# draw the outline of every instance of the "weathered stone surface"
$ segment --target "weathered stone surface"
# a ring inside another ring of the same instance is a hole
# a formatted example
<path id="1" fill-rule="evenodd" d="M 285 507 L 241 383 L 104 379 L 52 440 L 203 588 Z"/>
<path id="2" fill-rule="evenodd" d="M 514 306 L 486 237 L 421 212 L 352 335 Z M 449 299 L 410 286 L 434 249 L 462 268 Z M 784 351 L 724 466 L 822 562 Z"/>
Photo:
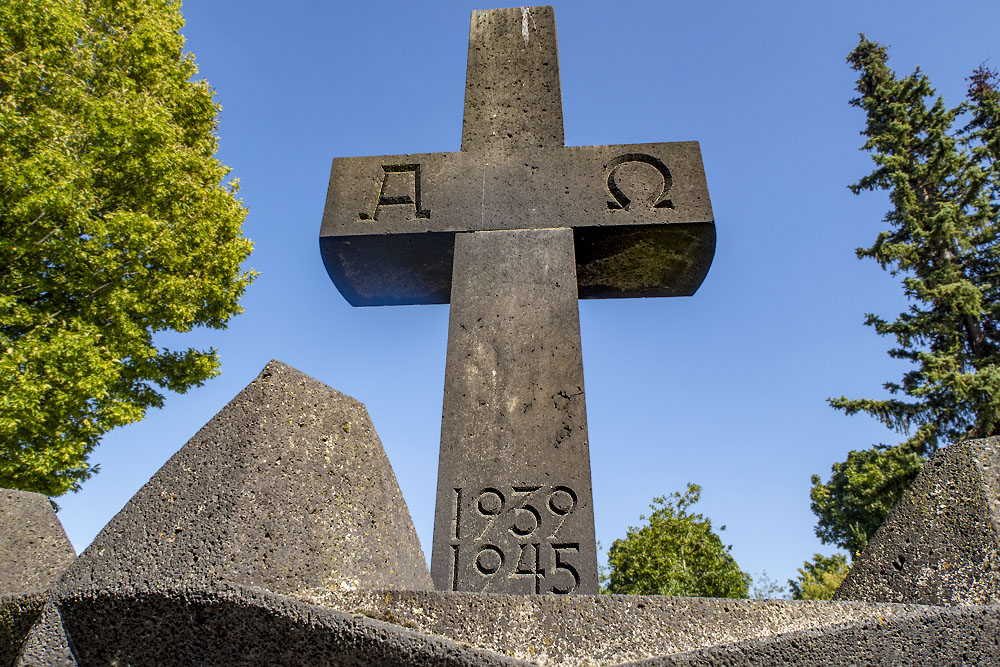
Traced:
<path id="1" fill-rule="evenodd" d="M 698 142 L 581 147 L 509 145 L 510 155 L 465 152 L 334 159 L 320 243 L 326 268 L 346 299 L 354 305 L 449 303 L 452 249 L 456 232 L 565 227 L 575 229 L 581 298 L 652 296 L 686 296 L 694 293 L 706 276 L 714 254 L 715 228 Z M 670 189 L 664 194 L 664 178 L 655 166 L 639 160 L 618 163 L 623 156 L 645 156 L 658 160 L 670 174 Z M 614 187 L 630 198 L 628 209 L 608 208 L 618 204 L 608 187 L 614 171 Z M 386 173 L 383 167 L 419 165 L 419 170 Z M 415 203 L 378 205 L 392 194 Z M 668 197 L 671 207 L 653 207 Z M 614 252 L 615 263 L 605 261 Z"/>
<path id="2" fill-rule="evenodd" d="M 71 652 L 66 634 L 62 624 L 60 613 L 56 605 L 50 601 L 44 608 L 39 619 L 31 629 L 13 667 L 77 667 L 78 663 Z"/>
<path id="3" fill-rule="evenodd" d="M 421 589 L 431 586 L 424 557 L 393 473 L 363 404 L 277 361 L 271 361 L 257 377 L 177 452 L 108 524 L 75 563 L 62 581 L 61 592 L 97 589 L 145 590 L 169 584 L 210 585 L 225 580 L 274 592 L 289 593 L 306 586 L 341 588 L 367 587 Z"/>
<path id="4" fill-rule="evenodd" d="M 75 558 L 76 554 L 57 517 L 48 498 L 41 494 L 5 489 L 0 489 L 0 592 L 7 593 L 41 592 L 49 589 Z"/>
<path id="5" fill-rule="evenodd" d="M 36 665 L 238 665 L 572 665 L 719 665 L 996 664 L 1000 657 L 1000 606 L 933 607 L 884 603 L 766 601 L 630 596 L 532 596 L 438 592 L 302 590 L 293 598 L 221 582 L 208 589 L 166 585 L 154 590 L 80 591 L 58 597 L 48 608 L 57 608 L 71 652 L 60 639 L 59 625 L 51 624 L 51 646 L 62 649 L 28 653 L 50 660 L 18 663 Z"/>
<path id="6" fill-rule="evenodd" d="M 569 229 L 464 233 L 458 237 L 445 380 L 445 394 L 431 575 L 437 589 L 537 593 L 597 593 L 597 570 L 572 233 Z"/>
<path id="7" fill-rule="evenodd" d="M 344 610 L 353 610 L 428 634 L 539 665 L 691 664 L 736 665 L 995 664 L 1000 652 L 996 631 L 1000 626 L 1000 606 L 948 608 L 882 603 L 740 600 L 646 596 L 530 596 L 429 592 L 351 592 L 314 591 L 305 594 L 303 599 Z"/>
<path id="8" fill-rule="evenodd" d="M 945 665 L 1000 665 L 1000 609 L 994 606 L 962 608 L 918 607 L 913 605 L 910 612 L 889 618 L 872 618 L 856 623 L 845 623 L 826 628 L 812 629 L 769 638 L 745 640 L 732 645 L 708 648 L 677 655 L 658 657 L 628 664 L 645 667 L 661 666 L 792 665 L 803 667 L 827 667 L 833 665 L 900 665 L 930 667 Z"/>
<path id="9" fill-rule="evenodd" d="M 990 438 L 954 444 L 939 451 L 928 463 L 855 562 L 836 595 L 837 599 L 901 602 L 941 605 L 977 603 L 1000 604 L 1000 438 Z"/>
<path id="10" fill-rule="evenodd" d="M 0 665 L 12 665 L 17 657 L 29 632 L 39 617 L 48 597 L 46 594 L 38 593 L 30 594 L 11 594 L 0 592 Z"/>
<path id="11" fill-rule="evenodd" d="M 354 613 L 314 606 L 286 597 L 230 585 L 220 585 L 208 590 L 163 587 L 156 591 L 87 592 L 61 599 L 60 610 L 73 652 L 80 666 L 129 665 L 133 667 L 267 665 L 274 667 L 313 665 L 332 666 L 417 666 L 460 665 L 496 666 L 524 664 L 512 659 L 400 626 Z"/>
<path id="12" fill-rule="evenodd" d="M 692 295 L 706 276 L 715 250 L 714 218 L 697 141 L 582 147 L 564 147 L 555 17 L 551 7 L 525 7 L 472 12 L 461 152 L 342 158 L 334 158 L 320 237 L 321 252 L 329 274 L 346 299 L 354 305 L 449 302 L 452 252 L 456 232 L 567 227 L 575 229 L 580 298 Z"/>

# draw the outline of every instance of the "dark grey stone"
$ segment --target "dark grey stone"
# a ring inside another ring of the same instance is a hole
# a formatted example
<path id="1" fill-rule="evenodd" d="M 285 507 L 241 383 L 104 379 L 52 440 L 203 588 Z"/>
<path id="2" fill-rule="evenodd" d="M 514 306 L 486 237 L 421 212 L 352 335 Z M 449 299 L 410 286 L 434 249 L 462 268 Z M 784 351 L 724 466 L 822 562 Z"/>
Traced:
<path id="1" fill-rule="evenodd" d="M 58 596 L 47 608 L 46 620 L 58 621 L 32 633 L 41 640 L 23 653 L 31 665 L 272 665 L 612 665 L 624 663 L 721 665 L 996 664 L 1000 656 L 1000 606 L 933 607 L 884 603 L 764 601 L 633 596 L 533 596 L 439 592 L 302 590 L 293 598 L 217 581 L 210 588 L 164 585 L 155 590 L 130 588 L 78 591 Z"/>
<path id="2" fill-rule="evenodd" d="M 37 621 L 48 598 L 47 594 L 40 593 L 16 594 L 0 593 L 0 666 L 13 665 L 32 627 Z"/>
<path id="3" fill-rule="evenodd" d="M 59 521 L 47 496 L 35 493 L 5 489 L 0 489 L 0 592 L 7 593 L 43 592 L 49 589 L 75 558 L 76 554 Z"/>
<path id="4" fill-rule="evenodd" d="M 692 295 L 704 280 L 715 252 L 715 227 L 697 141 L 672 143 L 585 147 L 508 147 L 513 156 L 496 156 L 482 151 L 334 159 L 320 243 L 325 266 L 346 300 L 356 306 L 449 303 L 454 237 L 460 232 L 565 227 L 574 229 L 580 298 L 600 298 Z M 655 167 L 642 160 L 616 164 L 623 156 L 649 156 L 667 164 L 672 181 L 668 196 L 673 208 L 654 208 L 652 204 L 661 201 L 663 179 Z M 413 201 L 416 179 L 420 184 L 420 211 L 428 211 L 428 217 L 415 217 L 416 203 L 377 205 L 384 179 L 389 190 Z M 618 204 L 607 185 L 613 170 L 615 187 L 631 198 L 628 209 L 609 209 L 608 203 Z M 418 165 L 420 170 L 406 173 L 409 184 L 382 165 Z M 362 220 L 357 216 L 364 211 L 374 219 Z"/>
<path id="5" fill-rule="evenodd" d="M 385 592 L 363 591 L 344 593 L 317 591 L 305 599 L 340 609 L 351 609 L 435 636 L 539 665 L 690 664 L 737 665 L 804 664 L 812 665 L 905 664 L 997 664 L 1000 605 L 951 608 L 883 603 L 708 599 L 659 596 L 528 596 L 435 592 Z M 948 657 L 935 663 L 935 656 Z"/>
<path id="6" fill-rule="evenodd" d="M 692 295 L 706 276 L 716 247 L 714 221 L 698 143 L 686 142 L 585 147 L 565 147 L 554 12 L 550 6 L 473 11 L 470 30 L 462 143 L 460 152 L 334 159 L 320 236 L 321 251 L 328 273 L 352 305 L 452 303 L 432 569 L 435 585 L 442 590 L 597 593 L 597 575 L 577 298 Z"/>
<path id="7" fill-rule="evenodd" d="M 15 667 L 77 667 L 78 663 L 70 650 L 68 640 L 62 624 L 60 612 L 55 604 L 50 601 L 43 609 L 39 619 L 32 628 L 25 642 L 15 663 Z"/>
<path id="8" fill-rule="evenodd" d="M 155 589 L 168 584 L 211 585 L 219 581 L 229 581 L 279 593 L 291 593 L 303 587 L 429 589 L 431 585 L 425 560 L 394 475 L 363 404 L 279 362 L 273 361 L 171 458 L 98 535 L 65 576 L 59 589 L 63 595 L 72 590 Z"/>
<path id="9" fill-rule="evenodd" d="M 274 667 L 325 666 L 424 666 L 449 665 L 506 666 L 524 663 L 442 638 L 419 633 L 408 628 L 355 613 L 314 606 L 286 597 L 230 585 L 216 585 L 212 590 L 164 587 L 156 591 L 87 592 L 64 597 L 58 602 L 64 625 L 79 667 L 125 665 L 133 667 L 266 665 Z"/>
<path id="10" fill-rule="evenodd" d="M 910 488 L 874 535 L 861 555 L 856 558 L 849 573 L 836 594 L 837 599 L 904 602 L 938 605 L 1000 603 L 1000 437 L 953 444 L 941 450 L 927 463 Z"/>
<path id="11" fill-rule="evenodd" d="M 449 302 L 454 234 L 469 231 L 573 227 L 580 298 L 693 295 L 711 265 L 715 246 L 714 218 L 697 141 L 582 147 L 564 147 L 555 17 L 551 6 L 473 11 L 471 23 L 461 152 L 344 158 L 334 159 L 319 243 L 326 268 L 345 298 L 354 305 Z"/>
<path id="12" fill-rule="evenodd" d="M 933 607 L 917 608 L 912 612 L 887 619 L 874 618 L 858 623 L 846 623 L 827 628 L 806 630 L 773 637 L 743 641 L 727 646 L 707 648 L 682 654 L 654 658 L 628 664 L 646 667 L 662 666 L 775 665 L 794 665 L 802 667 L 826 667 L 832 665 L 867 665 L 939 667 L 943 665 L 1000 665 L 1000 609 L 991 606 L 956 609 Z"/>
<path id="13" fill-rule="evenodd" d="M 520 593 L 597 593 L 598 587 L 588 445 L 572 235 L 569 229 L 463 233 L 458 236 L 445 379 L 445 394 L 431 573 L 437 590 L 501 591 Z"/>

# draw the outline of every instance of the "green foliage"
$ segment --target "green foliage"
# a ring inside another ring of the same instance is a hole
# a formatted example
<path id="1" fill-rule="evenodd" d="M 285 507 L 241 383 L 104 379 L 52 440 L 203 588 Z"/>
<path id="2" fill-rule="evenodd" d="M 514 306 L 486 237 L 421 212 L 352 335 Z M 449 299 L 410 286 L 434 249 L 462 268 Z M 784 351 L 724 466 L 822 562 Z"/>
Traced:
<path id="1" fill-rule="evenodd" d="M 824 484 L 818 475 L 812 475 L 811 508 L 818 518 L 816 533 L 824 543 L 837 545 L 847 550 L 852 556 L 861 553 L 869 538 L 882 523 L 921 470 L 925 458 L 896 445 L 896 447 L 876 447 L 862 451 L 851 451 L 845 462 L 833 464 L 830 481 Z"/>
<path id="2" fill-rule="evenodd" d="M 230 170 L 215 159 L 217 106 L 207 82 L 190 80 L 197 72 L 192 56 L 183 54 L 181 3 L 169 0 L 3 0 L 0 11 L 0 486 L 58 495 L 75 489 L 94 472 L 87 457 L 106 430 L 142 419 L 147 408 L 164 403 L 160 388 L 181 392 L 218 374 L 216 351 L 160 349 L 152 340 L 157 331 L 187 331 L 195 327 L 222 328 L 239 309 L 238 300 L 253 277 L 239 268 L 253 246 L 240 233 L 246 210 L 235 196 L 237 183 L 221 184 Z"/>
<path id="3" fill-rule="evenodd" d="M 798 568 L 798 577 L 788 581 L 793 600 L 831 600 L 837 589 L 850 570 L 845 554 L 835 554 L 831 556 L 826 556 L 816 553 L 813 558 L 812 562 L 806 561 L 802 568 Z"/>
<path id="4" fill-rule="evenodd" d="M 610 574 L 605 577 L 606 592 L 624 594 L 648 594 L 686 596 L 747 598 L 750 576 L 741 571 L 730 553 L 732 546 L 724 546 L 712 528 L 711 521 L 700 514 L 692 514 L 687 510 L 700 499 L 701 487 L 688 483 L 685 494 L 675 493 L 668 497 L 656 497 L 651 505 L 652 514 L 639 520 L 649 522 L 640 528 L 629 527 L 626 538 L 615 540 L 608 553 Z"/>
<path id="5" fill-rule="evenodd" d="M 870 152 L 876 168 L 850 188 L 855 192 L 885 190 L 893 204 L 873 245 L 857 250 L 859 258 L 873 258 L 882 268 L 899 277 L 910 306 L 891 321 L 869 313 L 864 321 L 880 335 L 893 337 L 895 344 L 888 355 L 912 364 L 899 381 L 885 382 L 890 399 L 830 398 L 831 405 L 849 415 L 864 411 L 904 437 L 898 448 L 878 446 L 866 452 L 853 452 L 845 463 L 835 464 L 833 477 L 827 485 L 813 477 L 812 506 L 820 519 L 817 535 L 856 554 L 884 518 L 929 455 L 948 443 L 1000 433 L 1000 161 L 1000 100 L 997 74 L 981 66 L 972 74 L 966 102 L 949 110 L 920 70 L 899 78 L 887 65 L 887 49 L 863 36 L 846 61 L 859 73 L 856 90 L 860 93 L 850 104 L 866 112 L 863 150 Z"/>
<path id="6" fill-rule="evenodd" d="M 900 79 L 888 68 L 886 48 L 863 38 L 847 60 L 860 74 L 856 88 L 861 95 L 850 102 L 867 113 L 864 150 L 871 152 L 877 168 L 851 187 L 852 191 L 887 190 L 893 207 L 884 218 L 888 228 L 879 233 L 873 246 L 857 250 L 859 258 L 873 258 L 893 275 L 900 275 L 910 307 L 891 322 L 871 313 L 865 321 L 880 335 L 894 337 L 896 345 L 888 354 L 915 365 L 899 381 L 884 384 L 891 395 L 905 397 L 881 400 L 837 398 L 830 403 L 848 414 L 865 412 L 907 437 L 902 446 L 919 454 L 929 454 L 945 443 L 1000 433 L 1000 177 L 1000 104 L 996 74 L 980 67 L 973 75 L 967 102 L 948 110 L 920 70 Z M 964 114 L 970 122 L 956 130 L 955 121 Z"/>
<path id="7" fill-rule="evenodd" d="M 765 569 L 762 572 L 751 577 L 751 586 L 749 596 L 752 599 L 787 599 L 788 593 L 787 589 L 776 581 L 770 578 Z"/>

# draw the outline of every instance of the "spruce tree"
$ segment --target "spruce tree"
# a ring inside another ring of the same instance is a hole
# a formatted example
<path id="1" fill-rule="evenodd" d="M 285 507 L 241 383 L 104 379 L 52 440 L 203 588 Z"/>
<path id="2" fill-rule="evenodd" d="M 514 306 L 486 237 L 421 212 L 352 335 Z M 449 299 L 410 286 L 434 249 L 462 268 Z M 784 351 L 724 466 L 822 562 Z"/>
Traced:
<path id="1" fill-rule="evenodd" d="M 819 517 L 818 536 L 856 553 L 912 481 L 926 457 L 948 443 L 1000 433 L 1000 247 L 998 243 L 1000 192 L 1000 103 L 996 73 L 982 66 L 972 73 L 966 102 L 949 109 L 920 70 L 901 78 L 887 66 L 887 49 L 863 36 L 846 60 L 858 73 L 857 96 L 849 103 L 866 113 L 863 150 L 870 152 L 876 168 L 850 188 L 855 193 L 878 190 L 887 191 L 892 205 L 872 246 L 857 250 L 858 258 L 871 258 L 900 280 L 910 306 L 891 321 L 868 313 L 864 323 L 895 342 L 888 355 L 911 363 L 901 379 L 884 383 L 890 398 L 831 398 L 831 405 L 849 415 L 864 411 L 904 437 L 895 447 L 879 445 L 868 452 L 852 452 L 847 461 L 834 466 L 834 476 L 827 485 L 813 475 L 813 510 Z"/>

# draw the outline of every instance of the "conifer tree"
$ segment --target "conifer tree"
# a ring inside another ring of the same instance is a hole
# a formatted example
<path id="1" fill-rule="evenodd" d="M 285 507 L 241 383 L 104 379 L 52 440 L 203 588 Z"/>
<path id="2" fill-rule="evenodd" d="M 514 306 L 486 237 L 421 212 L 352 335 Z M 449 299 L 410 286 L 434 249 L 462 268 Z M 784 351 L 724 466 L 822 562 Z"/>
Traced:
<path id="1" fill-rule="evenodd" d="M 857 96 L 849 103 L 866 113 L 863 150 L 870 152 L 876 168 L 850 188 L 854 192 L 884 190 L 892 203 L 873 245 L 857 250 L 858 258 L 870 258 L 899 278 L 910 306 L 891 321 L 869 313 L 864 323 L 896 343 L 888 354 L 911 364 L 900 380 L 884 383 L 890 398 L 834 398 L 829 403 L 847 414 L 868 413 L 904 438 L 894 447 L 879 445 L 867 452 L 852 452 L 847 461 L 834 466 L 834 476 L 827 485 L 813 475 L 813 510 L 819 517 L 818 536 L 856 553 L 903 493 L 927 456 L 951 442 L 999 434 L 1000 430 L 1000 166 L 1000 100 L 996 73 L 982 66 L 972 73 L 966 102 L 948 109 L 919 68 L 908 76 L 898 77 L 888 66 L 887 49 L 863 36 L 847 60 L 858 73 Z"/>

